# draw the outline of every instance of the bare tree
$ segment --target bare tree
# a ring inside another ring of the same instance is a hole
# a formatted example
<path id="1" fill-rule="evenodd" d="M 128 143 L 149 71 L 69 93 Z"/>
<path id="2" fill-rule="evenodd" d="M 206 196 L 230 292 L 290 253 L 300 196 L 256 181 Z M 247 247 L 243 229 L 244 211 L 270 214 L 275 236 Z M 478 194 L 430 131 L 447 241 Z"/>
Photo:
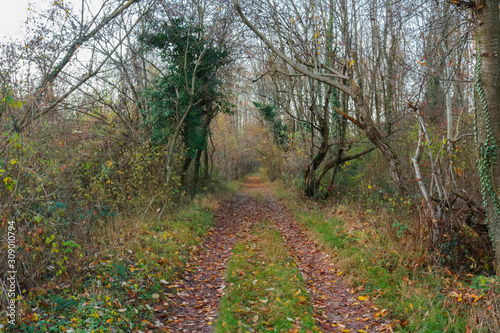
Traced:
<path id="1" fill-rule="evenodd" d="M 74 75 L 74 67 L 67 71 L 68 66 L 74 61 L 77 50 L 81 49 L 93 39 L 99 36 L 103 29 L 139 0 L 126 0 L 118 2 L 106 3 L 94 14 L 82 6 L 79 15 L 73 14 L 71 9 L 60 3 L 55 3 L 54 8 L 46 12 L 51 26 L 40 25 L 38 29 L 33 29 L 34 33 L 32 39 L 26 46 L 26 51 L 29 55 L 28 60 L 36 60 L 39 65 L 37 78 L 38 82 L 32 81 L 29 94 L 22 96 L 19 90 L 17 98 L 25 101 L 24 105 L 11 116 L 15 131 L 22 132 L 32 123 L 41 117 L 53 112 L 59 104 L 86 82 L 100 71 L 111 56 L 104 57 L 94 68 L 90 67 L 80 75 Z M 129 31 L 114 45 L 113 52 L 115 52 L 131 31 Z M 29 63 L 26 67 L 19 70 L 29 75 L 33 63 Z M 57 26 L 61 30 L 55 31 L 49 29 Z M 110 10 L 109 4 L 116 4 L 115 8 Z M 59 77 L 61 82 L 55 83 Z M 39 51 L 44 52 L 38 56 Z M 23 59 L 22 55 L 18 56 Z"/>
<path id="2" fill-rule="evenodd" d="M 291 47 L 290 56 L 284 53 L 283 51 L 249 20 L 238 0 L 233 0 L 236 9 L 245 24 L 281 59 L 297 72 L 314 80 L 325 84 L 341 91 L 348 95 L 352 100 L 359 114 L 358 119 L 351 117 L 337 108 L 337 112 L 351 121 L 363 131 L 368 138 L 380 151 L 388 163 L 390 167 L 392 179 L 398 188 L 403 192 L 407 192 L 407 185 L 403 178 L 400 162 L 397 157 L 393 149 L 387 142 L 377 128 L 369 106 L 361 88 L 352 78 L 342 73 L 342 71 L 326 64 L 325 61 L 315 56 L 312 57 L 313 63 L 300 57 L 311 53 L 301 49 L 300 45 L 295 47 L 293 39 L 286 40 Z M 292 0 L 289 5 L 296 8 L 295 4 Z M 276 25 L 280 28 L 283 26 L 276 22 Z M 344 63 L 349 61 L 346 59 L 342 59 Z M 293 30 L 288 32 L 289 34 L 293 33 Z"/>

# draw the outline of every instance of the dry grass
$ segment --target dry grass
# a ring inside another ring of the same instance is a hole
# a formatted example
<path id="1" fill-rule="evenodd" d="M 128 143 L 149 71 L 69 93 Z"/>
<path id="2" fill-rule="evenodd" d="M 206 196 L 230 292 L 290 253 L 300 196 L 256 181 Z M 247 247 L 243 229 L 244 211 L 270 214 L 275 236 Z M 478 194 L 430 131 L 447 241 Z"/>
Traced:
<path id="1" fill-rule="evenodd" d="M 322 245 L 334 254 L 338 269 L 347 273 L 346 281 L 353 287 L 362 289 L 369 294 L 379 307 L 388 309 L 391 316 L 398 323 L 401 332 L 500 332 L 500 320 L 499 285 L 498 280 L 479 276 L 454 273 L 447 268 L 438 264 L 440 257 L 432 251 L 426 242 L 425 225 L 416 217 L 403 210 L 388 211 L 383 209 L 371 210 L 365 206 L 354 202 L 333 204 L 320 203 L 301 198 L 295 193 L 276 187 L 277 197 L 293 212 L 295 216 Z"/>

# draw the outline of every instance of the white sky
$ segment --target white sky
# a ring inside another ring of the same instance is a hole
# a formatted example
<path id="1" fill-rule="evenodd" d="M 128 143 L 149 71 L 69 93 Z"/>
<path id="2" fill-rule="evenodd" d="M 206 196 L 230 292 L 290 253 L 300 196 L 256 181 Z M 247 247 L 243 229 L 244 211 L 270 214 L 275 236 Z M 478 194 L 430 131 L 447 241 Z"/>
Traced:
<path id="1" fill-rule="evenodd" d="M 0 6 L 1 10 L 0 19 L 0 42 L 5 42 L 12 38 L 19 40 L 23 38 L 25 23 L 28 16 L 28 8 L 37 12 L 40 12 L 50 7 L 54 2 L 54 0 L 0 0 Z M 64 3 L 72 3 L 72 0 L 63 0 Z M 90 2 L 100 2 L 94 0 Z"/>
<path id="2" fill-rule="evenodd" d="M 2 13 L 0 16 L 0 41 L 4 41 L 11 37 L 17 39 L 22 36 L 21 29 L 23 22 L 23 13 L 26 13 L 28 4 L 28 0 L 19 0 L 15 1 L 7 0 L 0 0 L 0 5 L 2 9 Z"/>
<path id="3" fill-rule="evenodd" d="M 23 27 L 28 15 L 28 6 L 37 10 L 45 8 L 54 1 L 46 0 L 0 0 L 0 8 L 2 8 L 2 13 L 0 16 L 0 42 L 9 40 L 10 38 L 15 39 L 21 39 L 23 36 Z"/>

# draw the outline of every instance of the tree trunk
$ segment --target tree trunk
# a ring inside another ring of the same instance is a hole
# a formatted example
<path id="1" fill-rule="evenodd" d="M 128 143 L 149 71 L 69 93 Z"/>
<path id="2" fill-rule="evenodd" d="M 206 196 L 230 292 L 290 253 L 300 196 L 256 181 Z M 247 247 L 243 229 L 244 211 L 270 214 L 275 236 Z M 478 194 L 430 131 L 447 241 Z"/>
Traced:
<path id="1" fill-rule="evenodd" d="M 198 188 L 199 179 L 201 162 L 201 158 L 203 151 L 204 150 L 198 150 L 195 160 L 194 168 L 194 178 L 193 191 L 196 192 Z"/>
<path id="2" fill-rule="evenodd" d="M 312 160 L 306 167 L 304 179 L 305 179 L 305 195 L 308 197 L 313 197 L 316 191 L 317 186 L 315 172 L 319 166 L 323 161 L 327 154 L 329 149 L 328 143 L 328 139 L 329 133 L 328 126 L 322 127 L 322 136 L 323 140 L 321 144 L 320 148 L 318 152 Z"/>
<path id="3" fill-rule="evenodd" d="M 204 154 L 204 167 L 203 180 L 204 184 L 207 184 L 209 179 L 209 162 L 208 147 L 205 147 Z"/>
<path id="4" fill-rule="evenodd" d="M 333 188 L 340 164 L 340 160 L 342 156 L 343 152 L 343 148 L 339 148 L 337 152 L 337 160 L 333 168 L 332 175 L 329 184 L 328 188 L 325 195 L 325 200 L 332 192 Z"/>
<path id="5" fill-rule="evenodd" d="M 475 28 L 475 36 L 477 48 L 477 58 L 476 71 L 474 83 L 475 93 L 476 146 L 478 155 L 478 167 L 482 189 L 483 203 L 485 207 L 491 239 L 495 248 L 497 269 L 497 274 L 500 270 L 500 200 L 499 196 L 500 178 L 499 160 L 500 156 L 499 146 L 500 134 L 500 33 L 499 0 L 484 0 L 477 3 L 477 24 Z"/>
<path id="6" fill-rule="evenodd" d="M 307 166 L 305 172 L 305 195 L 308 197 L 313 197 L 318 186 L 315 173 L 317 169 L 324 160 L 329 150 L 329 144 L 328 142 L 330 133 L 328 121 L 328 112 L 332 91 L 332 87 L 329 85 L 325 98 L 324 104 L 322 110 L 322 115 L 319 111 L 316 115 L 318 119 L 321 136 L 321 145 L 318 152 Z M 316 108 L 315 108 L 314 103 L 311 108 L 311 115 L 315 115 Z M 311 121 L 311 131 L 314 132 L 314 123 Z M 314 145 L 310 148 L 314 150 Z"/>
<path id="7" fill-rule="evenodd" d="M 180 177 L 181 191 L 186 189 L 186 179 L 187 173 L 192 161 L 192 158 L 188 156 L 184 161 L 184 162 Z"/>

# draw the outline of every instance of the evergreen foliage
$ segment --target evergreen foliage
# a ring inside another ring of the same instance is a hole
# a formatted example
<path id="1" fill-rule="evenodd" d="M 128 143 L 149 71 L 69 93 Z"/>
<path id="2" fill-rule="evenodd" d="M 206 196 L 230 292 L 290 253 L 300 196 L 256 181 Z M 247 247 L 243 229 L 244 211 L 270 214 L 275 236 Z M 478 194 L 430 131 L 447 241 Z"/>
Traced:
<path id="1" fill-rule="evenodd" d="M 287 127 L 282 121 L 278 114 L 275 110 L 275 106 L 263 103 L 253 102 L 254 105 L 257 109 L 264 120 L 270 127 L 274 140 L 277 145 L 281 147 L 285 146 L 288 140 L 287 131 Z"/>
<path id="2" fill-rule="evenodd" d="M 140 40 L 146 48 L 159 50 L 163 61 L 167 64 L 167 70 L 165 74 L 155 80 L 143 93 L 147 108 L 142 110 L 146 126 L 148 126 L 153 144 L 162 145 L 167 143 L 181 119 L 185 116 L 180 133 L 186 149 L 187 157 L 192 158 L 199 152 L 206 149 L 210 122 L 218 112 L 226 112 L 230 110 L 230 105 L 226 97 L 221 91 L 221 81 L 218 75 L 220 69 L 231 62 L 228 49 L 223 45 L 217 45 L 204 33 L 204 29 L 197 27 L 194 22 L 189 22 L 182 18 L 176 18 L 166 22 L 154 22 L 150 32 L 141 36 Z"/>

